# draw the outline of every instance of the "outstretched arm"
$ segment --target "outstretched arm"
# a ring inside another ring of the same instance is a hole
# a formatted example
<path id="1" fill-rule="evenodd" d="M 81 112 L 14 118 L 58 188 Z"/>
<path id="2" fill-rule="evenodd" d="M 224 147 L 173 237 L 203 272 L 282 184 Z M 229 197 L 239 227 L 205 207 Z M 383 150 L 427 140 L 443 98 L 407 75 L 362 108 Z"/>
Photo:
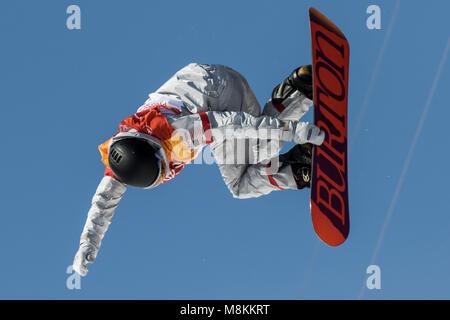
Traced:
<path id="1" fill-rule="evenodd" d="M 105 234 L 111 222 L 114 212 L 126 190 L 126 185 L 109 176 L 105 176 L 101 181 L 93 197 L 92 202 L 83 231 L 81 235 L 80 244 L 73 263 L 73 267 L 80 275 L 85 276 L 88 271 L 86 264 L 94 262 L 101 244 L 101 241 Z"/>

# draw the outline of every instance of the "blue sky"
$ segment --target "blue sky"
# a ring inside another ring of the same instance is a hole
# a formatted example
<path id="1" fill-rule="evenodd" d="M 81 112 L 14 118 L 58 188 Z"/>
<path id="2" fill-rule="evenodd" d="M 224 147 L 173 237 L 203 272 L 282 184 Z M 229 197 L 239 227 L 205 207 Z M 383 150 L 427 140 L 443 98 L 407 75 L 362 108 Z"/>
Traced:
<path id="1" fill-rule="evenodd" d="M 449 298 L 450 205 L 448 201 L 448 121 L 450 114 L 446 92 L 450 84 L 450 61 L 443 65 L 426 117 L 422 117 L 450 34 L 447 21 L 450 3 L 442 0 L 418 1 L 396 1 L 184 1 L 9 1 L 0 3 L 1 74 L 0 116 L 3 128 L 1 155 L 0 298 L 43 299 L 355 299 Z M 311 62 L 308 16 L 308 6 L 314 6 L 332 19 L 346 34 L 351 46 L 349 109 L 349 133 L 355 136 L 349 161 L 351 232 L 345 245 L 333 249 L 318 241 L 311 224 L 308 191 L 275 192 L 262 198 L 247 200 L 232 199 L 215 165 L 190 165 L 174 180 L 153 190 L 129 189 L 117 210 L 98 257 L 87 277 L 81 280 L 81 290 L 68 290 L 66 268 L 72 263 L 93 193 L 104 172 L 97 146 L 114 134 L 120 121 L 131 114 L 145 101 L 148 94 L 155 90 L 177 70 L 190 62 L 225 64 L 241 72 L 248 80 L 261 104 L 265 102 L 274 86 L 296 67 Z M 390 205 L 393 209 L 384 234 L 382 244 L 374 261 L 381 269 L 381 290 L 362 290 Z M 80 5 L 82 18 L 81 30 L 67 30 L 65 9 L 72 4 Z M 372 3 L 381 7 L 382 30 L 368 30 L 366 9 Z M 423 122 L 407 170 L 401 175 L 421 118 Z M 395 18 L 390 34 L 388 30 L 393 14 Z"/>

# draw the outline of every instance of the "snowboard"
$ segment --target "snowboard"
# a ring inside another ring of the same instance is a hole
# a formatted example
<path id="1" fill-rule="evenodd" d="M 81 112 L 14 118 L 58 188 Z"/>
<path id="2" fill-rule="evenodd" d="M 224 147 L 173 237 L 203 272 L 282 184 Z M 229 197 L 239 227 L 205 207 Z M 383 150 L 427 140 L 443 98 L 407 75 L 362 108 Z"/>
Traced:
<path id="1" fill-rule="evenodd" d="M 313 155 L 311 185 L 311 211 L 312 221 L 316 234 L 327 244 L 331 246 L 337 246 L 341 244 L 347 239 L 350 229 L 348 192 L 347 131 L 348 76 L 349 72 L 349 44 L 341 30 L 330 20 L 313 7 L 309 11 L 312 46 L 313 68 L 314 124 L 325 131 L 325 139 L 322 145 L 314 147 Z"/>

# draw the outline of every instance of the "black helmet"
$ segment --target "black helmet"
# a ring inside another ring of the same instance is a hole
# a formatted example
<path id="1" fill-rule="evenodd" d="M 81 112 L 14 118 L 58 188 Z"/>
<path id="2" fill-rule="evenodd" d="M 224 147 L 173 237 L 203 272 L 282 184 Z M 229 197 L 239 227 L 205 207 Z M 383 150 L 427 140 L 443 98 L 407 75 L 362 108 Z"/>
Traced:
<path id="1" fill-rule="evenodd" d="M 125 138 L 113 143 L 110 147 L 108 158 L 109 165 L 114 174 L 119 180 L 128 185 L 141 188 L 150 186 L 151 184 L 155 182 L 160 172 L 160 166 L 158 158 L 156 158 L 155 154 L 157 150 L 148 143 L 142 139 L 134 138 Z"/>

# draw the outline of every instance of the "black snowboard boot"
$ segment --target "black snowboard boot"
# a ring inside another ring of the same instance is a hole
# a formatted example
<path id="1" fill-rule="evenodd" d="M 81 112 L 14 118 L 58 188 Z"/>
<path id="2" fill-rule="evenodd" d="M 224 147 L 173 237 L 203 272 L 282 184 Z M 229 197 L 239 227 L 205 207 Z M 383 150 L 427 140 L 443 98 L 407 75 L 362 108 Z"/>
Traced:
<path id="1" fill-rule="evenodd" d="M 307 97 L 312 100 L 313 93 L 312 90 L 312 65 L 305 65 L 296 69 L 283 81 L 279 85 L 275 87 L 272 93 L 272 102 L 275 104 L 281 103 L 290 95 L 296 90 L 300 91 L 302 93 Z"/>
<path id="2" fill-rule="evenodd" d="M 312 150 L 313 146 L 308 143 L 300 145 L 301 144 L 296 145 L 290 150 L 286 153 L 279 156 L 279 159 L 282 165 L 283 166 L 290 165 L 292 169 L 293 175 L 297 185 L 298 189 L 302 189 L 306 187 L 310 189 L 311 174 L 312 154 Z"/>

